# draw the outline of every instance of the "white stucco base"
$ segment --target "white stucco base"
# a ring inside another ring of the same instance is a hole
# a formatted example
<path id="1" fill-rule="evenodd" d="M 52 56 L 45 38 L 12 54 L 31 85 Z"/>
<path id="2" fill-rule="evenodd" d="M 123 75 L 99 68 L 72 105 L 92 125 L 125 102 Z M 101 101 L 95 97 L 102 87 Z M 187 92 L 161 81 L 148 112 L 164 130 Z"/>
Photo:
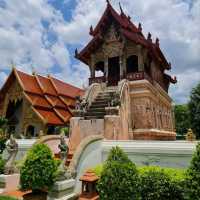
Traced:
<path id="1" fill-rule="evenodd" d="M 55 182 L 55 183 L 51 191 L 48 193 L 47 200 L 73 200 L 77 199 L 77 195 L 73 192 L 73 189 L 75 185 L 75 181 L 74 179 L 70 179 L 70 180 L 59 181 Z"/>
<path id="2" fill-rule="evenodd" d="M 102 152 L 103 162 L 107 157 L 112 147 L 117 146 L 121 147 L 123 150 L 134 163 L 139 166 L 146 165 L 156 165 L 164 167 L 187 168 L 190 162 L 197 142 L 177 141 L 108 141 L 104 140 L 102 143 Z"/>
<path id="3" fill-rule="evenodd" d="M 17 139 L 16 141 L 18 144 L 18 152 L 16 157 L 16 161 L 18 161 L 22 159 L 26 153 L 33 145 L 36 141 L 36 139 Z M 8 154 L 6 150 L 5 149 L 3 153 L 3 157 L 5 160 L 8 156 Z"/>
<path id="4" fill-rule="evenodd" d="M 7 192 L 15 190 L 17 190 L 19 185 L 20 176 L 19 174 L 3 175 L 4 174 L 0 175 L 0 193 Z"/>

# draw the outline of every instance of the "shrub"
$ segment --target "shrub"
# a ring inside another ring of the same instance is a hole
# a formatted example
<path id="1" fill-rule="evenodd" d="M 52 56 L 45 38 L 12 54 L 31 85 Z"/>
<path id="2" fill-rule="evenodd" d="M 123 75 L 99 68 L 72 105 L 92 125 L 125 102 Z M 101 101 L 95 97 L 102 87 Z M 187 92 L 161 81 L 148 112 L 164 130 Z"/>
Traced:
<path id="1" fill-rule="evenodd" d="M 0 174 L 3 174 L 4 172 L 5 160 L 4 161 L 1 155 L 0 156 Z"/>
<path id="2" fill-rule="evenodd" d="M 100 197 L 101 200 L 124 200 L 124 199 L 128 200 L 132 200 L 139 199 L 138 184 L 138 173 L 135 165 L 133 164 L 119 147 L 117 147 L 112 149 L 105 164 L 104 163 L 103 169 L 100 180 L 98 182 L 97 187 Z"/>
<path id="3" fill-rule="evenodd" d="M 172 168 L 156 166 L 146 166 L 142 167 L 139 167 L 138 169 L 139 173 L 141 176 L 145 173 L 151 170 L 158 171 L 162 171 L 166 174 L 174 181 L 183 181 L 185 179 L 186 175 L 186 170 L 177 168 Z"/>
<path id="4" fill-rule="evenodd" d="M 12 197 L 6 196 L 0 196 L 0 200 L 19 200 L 17 199 Z"/>
<path id="5" fill-rule="evenodd" d="M 103 164 L 99 164 L 101 165 L 98 165 L 92 169 L 93 172 L 99 177 L 100 177 L 103 170 Z"/>
<path id="6" fill-rule="evenodd" d="M 147 167 L 149 168 L 144 168 L 139 172 L 141 172 L 140 177 L 140 192 L 142 200 L 153 200 L 157 199 L 168 200 L 183 200 L 184 198 L 184 191 L 182 186 L 184 182 L 184 175 L 182 174 L 176 174 L 176 172 L 172 170 L 165 170 L 161 168 L 157 167 Z M 173 175 L 177 175 L 174 178 Z"/>
<path id="7" fill-rule="evenodd" d="M 31 189 L 34 190 L 32 191 L 46 188 L 50 188 L 53 185 L 56 171 L 58 166 L 58 162 L 55 161 L 53 157 L 52 153 L 48 146 L 44 144 L 37 144 L 33 146 L 33 147 L 28 153 L 26 158 L 20 170 L 20 180 L 22 189 L 27 190 Z"/>
<path id="8" fill-rule="evenodd" d="M 187 199 L 191 200 L 195 199 L 196 200 L 200 200 L 200 143 L 199 143 L 196 148 L 196 150 L 194 154 L 189 168 L 187 172 L 186 185 L 186 193 Z"/>

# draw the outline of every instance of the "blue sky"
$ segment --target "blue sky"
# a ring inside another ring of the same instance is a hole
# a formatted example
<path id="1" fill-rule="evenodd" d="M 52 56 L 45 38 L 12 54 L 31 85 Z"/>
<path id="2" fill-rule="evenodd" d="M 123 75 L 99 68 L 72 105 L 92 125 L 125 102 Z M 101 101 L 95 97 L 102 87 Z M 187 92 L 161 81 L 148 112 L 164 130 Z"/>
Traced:
<path id="1" fill-rule="evenodd" d="M 0 0 L 0 86 L 2 85 L 11 69 L 11 62 L 20 69 L 29 73 L 33 70 L 41 74 L 51 74 L 65 81 L 81 87 L 86 86 L 89 73 L 87 66 L 74 59 L 74 52 L 75 48 L 80 49 L 89 41 L 90 37 L 88 33 L 90 25 L 95 25 L 101 16 L 106 6 L 106 0 L 10 0 Z M 159 36 L 161 47 L 167 58 L 172 64 L 172 69 L 169 73 L 178 77 L 178 84 L 170 87 L 170 94 L 176 103 L 183 103 L 187 102 L 190 90 L 200 81 L 200 30 L 199 26 L 200 16 L 200 0 L 139 0 L 120 0 L 125 12 L 131 16 L 132 20 L 135 24 L 142 23 L 144 35 L 151 31 L 154 40 Z M 118 10 L 118 0 L 110 0 L 114 7 Z"/>

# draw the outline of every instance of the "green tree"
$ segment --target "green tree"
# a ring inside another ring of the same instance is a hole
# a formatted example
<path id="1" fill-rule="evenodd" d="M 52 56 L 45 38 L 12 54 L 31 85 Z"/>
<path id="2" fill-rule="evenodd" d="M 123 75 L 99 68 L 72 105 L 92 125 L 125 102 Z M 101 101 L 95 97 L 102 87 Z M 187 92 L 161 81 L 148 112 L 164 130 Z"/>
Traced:
<path id="1" fill-rule="evenodd" d="M 22 189 L 26 190 L 30 190 L 31 188 L 34 192 L 40 189 L 44 189 L 49 188 L 53 185 L 55 176 L 57 170 L 58 164 L 54 158 L 51 151 L 47 145 L 43 144 L 37 144 L 33 146 L 33 147 L 28 153 L 26 159 L 23 164 L 20 170 L 20 180 Z"/>
<path id="2" fill-rule="evenodd" d="M 189 110 L 191 122 L 191 127 L 194 132 L 195 136 L 196 134 L 197 139 L 200 139 L 200 82 L 194 89 L 193 87 L 191 94 L 189 104 Z"/>
<path id="3" fill-rule="evenodd" d="M 139 179 L 138 172 L 135 165 L 131 162 L 123 151 L 118 147 L 112 149 L 105 164 L 104 164 L 100 179 L 98 182 L 97 187 L 100 197 L 101 200 L 135 200 L 139 199 Z"/>
<path id="4" fill-rule="evenodd" d="M 187 172 L 186 185 L 186 194 L 187 200 L 191 200 L 195 199 L 196 200 L 200 200 L 200 143 L 199 143 L 196 148 L 196 150 L 194 154 L 189 168 Z"/>
<path id="5" fill-rule="evenodd" d="M 174 110 L 175 112 L 175 117 L 176 131 L 178 135 L 184 135 L 188 132 L 186 131 L 191 127 L 190 123 L 189 114 L 188 105 L 186 104 L 182 105 L 176 105 Z"/>
<path id="6" fill-rule="evenodd" d="M 1 116 L 0 117 L 0 154 L 3 153 L 4 150 L 6 146 L 7 136 L 6 131 L 7 119 Z"/>

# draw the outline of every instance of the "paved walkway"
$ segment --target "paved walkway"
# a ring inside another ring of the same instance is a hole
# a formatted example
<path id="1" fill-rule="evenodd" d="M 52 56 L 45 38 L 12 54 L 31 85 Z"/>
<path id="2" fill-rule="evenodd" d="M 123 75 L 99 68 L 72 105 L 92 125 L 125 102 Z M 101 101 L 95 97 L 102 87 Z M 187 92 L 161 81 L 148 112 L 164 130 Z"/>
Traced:
<path id="1" fill-rule="evenodd" d="M 14 197 L 18 199 L 23 199 L 23 196 L 26 194 L 28 194 L 32 192 L 30 191 L 23 192 L 18 190 L 17 191 L 13 191 L 7 192 L 0 194 L 3 196 L 9 196 Z"/>

